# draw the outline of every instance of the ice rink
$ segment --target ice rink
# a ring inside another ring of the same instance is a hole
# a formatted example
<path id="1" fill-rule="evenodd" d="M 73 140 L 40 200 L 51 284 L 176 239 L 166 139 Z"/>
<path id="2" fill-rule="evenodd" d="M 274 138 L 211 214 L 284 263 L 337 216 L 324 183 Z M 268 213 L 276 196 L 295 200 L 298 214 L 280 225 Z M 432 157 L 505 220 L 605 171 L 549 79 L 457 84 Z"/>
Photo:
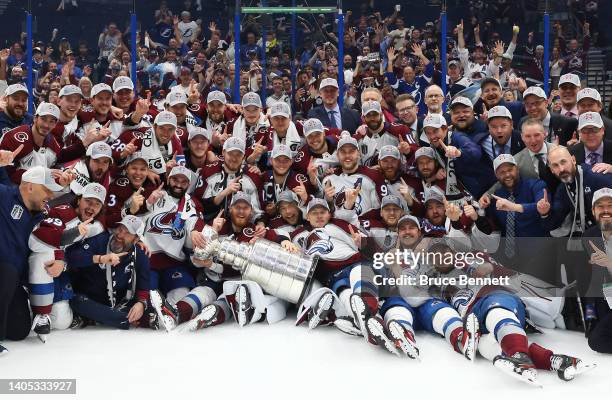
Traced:
<path id="1" fill-rule="evenodd" d="M 423 332 L 417 332 L 417 341 L 421 350 L 422 362 L 398 358 L 379 348 L 366 344 L 362 338 L 347 336 L 333 327 L 320 327 L 310 332 L 304 327 L 294 327 L 292 318 L 274 325 L 260 324 L 240 328 L 233 322 L 194 333 L 183 334 L 141 329 L 123 331 L 100 327 L 88 327 L 82 330 L 53 332 L 44 345 L 34 335 L 21 342 L 5 342 L 11 352 L 0 359 L 0 378 L 77 378 L 77 395 L 53 395 L 53 399 L 67 398 L 72 399 L 215 399 L 400 399 L 481 398 L 486 395 L 501 399 L 554 399 L 601 398 L 609 396 L 611 387 L 612 357 L 598 354 L 590 350 L 582 333 L 558 330 L 548 331 L 543 335 L 531 335 L 531 339 L 558 352 L 574 355 L 598 364 L 597 368 L 569 382 L 563 382 L 552 372 L 540 371 L 539 379 L 545 388 L 531 387 L 504 374 L 481 356 L 473 365 L 452 350 L 443 339 Z M 1 395 L 2 399 L 42 398 L 34 395 Z"/>

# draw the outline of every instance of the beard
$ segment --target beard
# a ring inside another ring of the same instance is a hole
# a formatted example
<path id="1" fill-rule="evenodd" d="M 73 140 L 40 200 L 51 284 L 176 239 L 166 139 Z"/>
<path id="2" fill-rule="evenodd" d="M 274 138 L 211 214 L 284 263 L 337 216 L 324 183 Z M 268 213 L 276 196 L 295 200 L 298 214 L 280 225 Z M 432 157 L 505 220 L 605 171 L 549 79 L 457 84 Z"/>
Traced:
<path id="1" fill-rule="evenodd" d="M 612 231 L 612 222 L 608 221 L 598 221 L 598 225 L 601 231 L 604 232 L 608 232 Z"/>
<path id="2" fill-rule="evenodd" d="M 177 199 L 181 199 L 185 194 L 186 191 L 184 189 L 176 187 L 170 186 L 168 188 L 168 194 L 170 194 L 170 196 Z"/>

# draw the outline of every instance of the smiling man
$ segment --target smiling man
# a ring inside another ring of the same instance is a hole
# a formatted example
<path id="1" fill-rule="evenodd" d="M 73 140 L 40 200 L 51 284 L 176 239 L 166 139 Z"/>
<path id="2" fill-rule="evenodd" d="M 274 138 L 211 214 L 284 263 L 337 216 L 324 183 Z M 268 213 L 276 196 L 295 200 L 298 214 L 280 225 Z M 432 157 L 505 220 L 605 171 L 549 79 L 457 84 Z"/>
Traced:
<path id="1" fill-rule="evenodd" d="M 32 115 L 27 113 L 28 109 L 28 90 L 26 86 L 22 84 L 14 84 L 7 87 L 4 94 L 6 98 L 6 106 L 4 110 L 0 112 L 0 138 L 8 131 L 21 125 L 30 125 L 33 121 Z"/>

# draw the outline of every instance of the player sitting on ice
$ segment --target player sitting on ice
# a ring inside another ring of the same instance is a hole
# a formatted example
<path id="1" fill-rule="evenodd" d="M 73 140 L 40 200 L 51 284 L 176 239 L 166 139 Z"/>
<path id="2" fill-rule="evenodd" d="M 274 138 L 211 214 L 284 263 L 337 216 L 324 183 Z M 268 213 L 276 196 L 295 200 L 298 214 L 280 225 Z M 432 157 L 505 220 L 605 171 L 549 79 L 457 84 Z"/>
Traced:
<path id="1" fill-rule="evenodd" d="M 419 358 L 419 353 L 415 339 L 415 330 L 422 329 L 432 333 L 442 335 L 455 351 L 464 355 L 468 360 L 473 360 L 478 342 L 479 331 L 478 322 L 474 315 L 468 315 L 465 323 L 465 327 L 459 314 L 450 304 L 440 298 L 432 297 L 429 293 L 427 284 L 421 284 L 417 278 L 421 275 L 427 275 L 431 267 L 426 264 L 427 260 L 417 259 L 414 254 L 422 253 L 430 239 L 424 238 L 421 226 L 421 220 L 414 216 L 404 215 L 397 223 L 398 235 L 397 250 L 408 255 L 408 259 L 387 266 L 396 277 L 405 276 L 415 278 L 413 282 L 402 282 L 399 286 L 400 296 L 387 297 L 381 307 L 380 313 L 384 318 L 384 326 L 377 320 L 368 321 L 368 324 L 381 333 L 380 339 L 388 350 L 395 354 L 399 351 L 410 358 Z"/>
<path id="2" fill-rule="evenodd" d="M 72 312 L 67 302 L 72 296 L 72 289 L 68 275 L 63 273 L 66 269 L 66 264 L 64 260 L 64 250 L 68 246 L 101 233 L 104 229 L 103 224 L 98 220 L 106 197 L 106 189 L 98 183 L 89 183 L 83 190 L 82 195 L 78 196 L 72 205 L 62 205 L 52 208 L 45 219 L 34 229 L 29 239 L 29 246 L 32 252 L 29 258 L 29 281 L 31 292 L 30 302 L 34 316 L 32 328 L 42 342 L 46 342 L 46 336 L 50 333 L 51 327 L 55 329 L 67 329 L 72 322 Z"/>
<path id="3" fill-rule="evenodd" d="M 578 358 L 561 354 L 556 354 L 534 342 L 530 345 L 525 331 L 526 323 L 526 306 L 511 287 L 503 286 L 469 284 L 463 285 L 451 285 L 441 288 L 441 292 L 462 316 L 475 315 L 484 335 L 479 344 L 478 349 L 481 355 L 492 361 L 495 366 L 510 375 L 532 385 L 539 386 L 536 369 L 556 371 L 560 379 L 567 381 L 572 380 L 575 376 L 595 367 L 595 364 L 589 364 Z M 486 276 L 481 271 L 488 271 L 491 276 L 495 268 L 487 259 L 485 254 L 485 263 L 468 265 L 460 269 L 452 265 L 436 265 L 436 269 L 443 274 L 458 276 L 468 274 L 475 276 Z M 429 249 L 431 254 L 440 253 L 444 255 L 453 254 L 452 249 L 443 242 Z M 439 264 L 440 256 L 431 258 Z"/>
<path id="4" fill-rule="evenodd" d="M 180 329 L 186 331 L 201 329 L 220 324 L 227 320 L 231 314 L 241 327 L 264 319 L 270 324 L 285 318 L 287 303 L 273 296 L 264 293 L 262 289 L 256 282 L 240 280 L 240 273 L 230 265 L 220 263 L 214 257 L 206 260 L 193 260 L 200 266 L 205 266 L 202 286 L 197 287 L 206 293 L 206 299 L 201 299 L 202 311 Z M 253 213 L 253 208 L 250 201 L 251 197 L 243 192 L 238 192 L 233 195 L 229 211 L 229 219 L 223 218 L 224 211 L 219 212 L 218 216 L 213 220 L 212 227 L 217 233 L 219 240 L 229 239 L 244 243 L 250 243 L 260 238 L 266 239 L 278 243 L 287 251 L 296 252 L 300 250 L 284 236 L 277 235 L 274 230 L 265 230 L 261 236 L 257 235 L 255 226 L 251 221 Z"/>

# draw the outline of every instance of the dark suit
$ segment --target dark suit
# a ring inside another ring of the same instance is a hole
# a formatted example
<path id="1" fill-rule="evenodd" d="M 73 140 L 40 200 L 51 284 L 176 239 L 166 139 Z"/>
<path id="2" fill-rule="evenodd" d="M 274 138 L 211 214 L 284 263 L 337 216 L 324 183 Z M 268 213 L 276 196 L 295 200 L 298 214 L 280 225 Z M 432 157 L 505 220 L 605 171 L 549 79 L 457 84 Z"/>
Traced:
<path id="1" fill-rule="evenodd" d="M 580 142 L 569 148 L 570 153 L 575 157 L 577 164 L 581 164 L 586 162 L 585 157 L 586 151 L 585 153 L 584 143 Z M 602 157 L 603 163 L 612 164 L 612 140 L 604 140 L 603 152 Z"/>
<path id="2" fill-rule="evenodd" d="M 479 145 L 482 149 L 482 161 L 491 168 L 493 168 L 493 161 L 488 155 L 487 151 L 491 151 L 491 137 L 488 131 L 478 133 L 472 137 L 472 140 Z M 510 152 L 513 156 L 521 151 L 525 146 L 518 131 L 513 130 L 511 137 Z"/>
<path id="3" fill-rule="evenodd" d="M 574 118 L 570 118 L 554 113 L 550 113 L 551 117 L 547 134 L 546 141 L 551 142 L 553 137 L 556 136 L 559 138 L 559 144 L 565 146 L 572 136 L 577 130 L 578 126 L 578 120 Z M 528 117 L 524 117 L 519 124 L 521 127 L 523 123 Z"/>
<path id="4" fill-rule="evenodd" d="M 360 114 L 356 111 L 345 107 L 341 107 L 340 110 L 342 127 L 336 127 L 347 131 L 353 135 L 361 124 Z M 308 118 L 315 118 L 320 120 L 325 127 L 332 127 L 328 112 L 322 104 L 321 106 L 315 107 L 310 110 L 308 114 Z"/>
<path id="5" fill-rule="evenodd" d="M 612 119 L 609 118 L 603 115 L 601 115 L 602 119 L 604 123 L 605 134 L 604 137 L 605 140 L 611 140 L 612 142 Z"/>

